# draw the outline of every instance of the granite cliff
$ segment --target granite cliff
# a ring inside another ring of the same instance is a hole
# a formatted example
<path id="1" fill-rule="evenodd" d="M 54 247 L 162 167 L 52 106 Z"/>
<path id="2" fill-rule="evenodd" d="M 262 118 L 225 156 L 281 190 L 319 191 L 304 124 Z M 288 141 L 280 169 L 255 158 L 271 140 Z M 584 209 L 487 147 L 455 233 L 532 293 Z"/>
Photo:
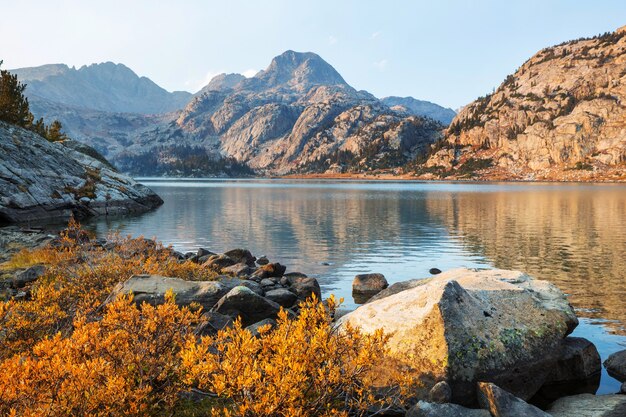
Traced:
<path id="1" fill-rule="evenodd" d="M 0 224 L 40 220 L 65 219 L 72 215 L 79 218 L 107 214 L 121 214 L 147 211 L 162 204 L 162 200 L 150 189 L 136 182 L 131 178 L 114 170 L 97 152 L 87 146 L 69 141 L 52 143 L 29 131 L 0 121 L 0 214 Z"/>
<path id="2" fill-rule="evenodd" d="M 444 140 L 434 146 L 427 161 L 416 169 L 422 177 L 543 180 L 626 180 L 626 27 L 616 31 L 591 38 L 580 39 L 543 49 L 527 61 L 492 93 L 478 99 L 462 109 L 447 129 Z"/>

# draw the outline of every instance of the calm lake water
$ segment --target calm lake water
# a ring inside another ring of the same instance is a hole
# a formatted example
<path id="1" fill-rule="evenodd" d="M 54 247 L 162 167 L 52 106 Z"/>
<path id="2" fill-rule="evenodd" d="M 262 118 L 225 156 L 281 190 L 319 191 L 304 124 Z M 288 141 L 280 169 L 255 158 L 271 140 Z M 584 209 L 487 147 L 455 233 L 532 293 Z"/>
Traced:
<path id="1" fill-rule="evenodd" d="M 287 266 L 289 271 L 299 271 L 319 279 L 325 297 L 331 293 L 344 298 L 344 307 L 352 308 L 356 306 L 351 294 L 351 283 L 355 274 L 371 272 L 382 272 L 391 283 L 413 278 L 429 277 L 429 268 L 492 267 L 523 270 L 538 278 L 552 281 L 568 294 L 582 322 L 573 335 L 587 337 L 596 344 L 604 360 L 609 353 L 626 348 L 626 185 L 550 184 L 497 184 L 278 180 L 182 180 L 142 179 L 143 183 L 155 190 L 166 203 L 158 210 L 137 217 L 93 220 L 87 226 L 104 236 L 110 231 L 153 237 L 183 252 L 203 247 L 218 253 L 237 247 L 249 248 L 256 256 L 264 255 Z M 604 374 L 599 393 L 619 391 L 618 382 Z"/>

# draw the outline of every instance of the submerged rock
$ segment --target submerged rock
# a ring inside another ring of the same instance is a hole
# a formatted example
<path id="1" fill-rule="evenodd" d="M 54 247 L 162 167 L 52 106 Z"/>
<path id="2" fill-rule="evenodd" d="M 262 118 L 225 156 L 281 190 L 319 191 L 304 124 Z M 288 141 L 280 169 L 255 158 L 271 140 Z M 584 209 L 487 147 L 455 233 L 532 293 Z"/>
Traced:
<path id="1" fill-rule="evenodd" d="M 412 288 L 369 302 L 337 320 L 339 328 L 348 323 L 369 334 L 380 328 L 392 334 L 388 346 L 398 359 L 397 366 L 426 380 L 445 380 L 452 388 L 452 400 L 460 404 L 474 404 L 476 399 L 475 384 L 479 381 L 491 381 L 524 400 L 533 396 L 544 383 L 560 355 L 563 338 L 573 330 L 578 322 L 564 294 L 549 282 L 536 280 L 518 271 L 456 269 L 418 283 Z"/>
<path id="2" fill-rule="evenodd" d="M 564 397 L 557 400 L 546 410 L 552 417 L 621 417 L 626 416 L 626 395 L 604 395 L 580 394 L 580 395 Z"/>
<path id="3" fill-rule="evenodd" d="M 370 274 L 360 274 L 355 276 L 352 283 L 352 292 L 356 302 L 362 304 L 370 298 L 378 293 L 388 287 L 388 283 L 383 274 L 377 273 L 372 273 Z"/>
<path id="4" fill-rule="evenodd" d="M 622 382 L 626 381 L 626 350 L 623 350 L 612 354 L 605 360 L 604 365 L 610 375 Z"/>
<path id="5" fill-rule="evenodd" d="M 560 357 L 552 369 L 544 385 L 533 399 L 534 403 L 545 406 L 562 396 L 589 393 L 594 394 L 599 386 L 601 375 L 601 358 L 594 344 L 587 339 L 575 337 L 566 337 L 564 341 Z"/>

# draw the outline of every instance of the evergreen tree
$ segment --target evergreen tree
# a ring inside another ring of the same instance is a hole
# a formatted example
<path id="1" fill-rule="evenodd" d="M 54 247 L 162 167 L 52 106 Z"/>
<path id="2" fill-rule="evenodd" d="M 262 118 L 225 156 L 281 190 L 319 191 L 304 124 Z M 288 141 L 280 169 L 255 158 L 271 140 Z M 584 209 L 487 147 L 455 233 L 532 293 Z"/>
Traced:
<path id="1" fill-rule="evenodd" d="M 62 141 L 67 139 L 67 136 L 62 131 L 62 125 L 57 119 L 46 130 L 45 138 L 52 142 Z"/>
<path id="2" fill-rule="evenodd" d="M 8 70 L 0 70 L 0 120 L 23 127 L 28 127 L 32 119 L 27 98 L 23 94 L 26 85 L 19 82 L 16 75 L 11 74 Z M 0 65 L 4 62 L 0 60 Z"/>

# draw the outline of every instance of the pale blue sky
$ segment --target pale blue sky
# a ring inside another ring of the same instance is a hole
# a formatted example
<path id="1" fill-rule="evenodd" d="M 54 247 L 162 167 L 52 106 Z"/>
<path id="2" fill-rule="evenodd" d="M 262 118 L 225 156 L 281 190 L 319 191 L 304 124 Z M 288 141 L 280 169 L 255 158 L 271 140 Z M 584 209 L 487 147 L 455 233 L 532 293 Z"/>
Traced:
<path id="1" fill-rule="evenodd" d="M 490 91 L 540 48 L 567 40 L 613 30 L 626 24 L 626 0 L 463 1 L 459 0 L 423 1 L 330 1 L 322 0 L 206 1 L 110 0 L 104 1 L 0 0 L 0 56 L 6 68 L 42 65 L 48 63 L 65 63 L 78 66 L 95 62 L 110 61 L 124 63 L 140 75 L 147 76 L 168 90 L 182 89 L 195 92 L 214 74 L 221 72 L 252 72 L 266 67 L 274 56 L 288 49 L 316 52 L 337 69 L 354 88 L 367 90 L 380 97 L 389 95 L 412 96 L 456 108 Z"/>

